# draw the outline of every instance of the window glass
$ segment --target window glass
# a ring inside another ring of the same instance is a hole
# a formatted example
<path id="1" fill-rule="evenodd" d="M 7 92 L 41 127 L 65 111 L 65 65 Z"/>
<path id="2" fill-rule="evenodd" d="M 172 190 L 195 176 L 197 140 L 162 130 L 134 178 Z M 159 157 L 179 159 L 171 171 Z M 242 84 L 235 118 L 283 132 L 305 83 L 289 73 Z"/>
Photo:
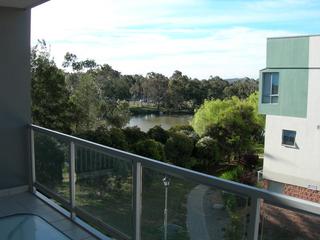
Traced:
<path id="1" fill-rule="evenodd" d="M 262 103 L 278 103 L 279 99 L 279 73 L 275 72 L 273 73 L 263 73 L 262 92 Z"/>
<path id="2" fill-rule="evenodd" d="M 288 130 L 283 130 L 282 135 L 282 144 L 284 145 L 293 146 L 295 145 L 296 131 Z"/>
<path id="3" fill-rule="evenodd" d="M 263 87 L 262 92 L 263 90 L 262 96 L 263 94 L 262 98 L 262 102 L 265 103 L 270 103 L 271 85 L 271 73 L 263 73 Z"/>
<path id="4" fill-rule="evenodd" d="M 278 94 L 279 82 L 279 74 L 277 73 L 272 73 L 272 90 L 271 94 Z"/>
<path id="5" fill-rule="evenodd" d="M 271 99 L 271 103 L 278 103 L 278 96 L 272 96 Z"/>

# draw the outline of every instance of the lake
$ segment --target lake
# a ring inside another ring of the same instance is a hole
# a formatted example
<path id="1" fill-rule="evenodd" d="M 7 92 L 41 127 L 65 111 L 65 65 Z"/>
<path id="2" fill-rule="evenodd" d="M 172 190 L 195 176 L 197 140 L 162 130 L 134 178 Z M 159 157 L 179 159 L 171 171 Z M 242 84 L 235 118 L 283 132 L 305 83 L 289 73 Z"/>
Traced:
<path id="1" fill-rule="evenodd" d="M 152 114 L 148 114 L 146 115 L 142 115 L 132 116 L 129 123 L 126 125 L 131 127 L 134 126 L 138 126 L 142 131 L 147 132 L 148 130 L 156 125 L 161 125 L 162 127 L 163 128 L 167 130 L 172 127 L 178 125 L 185 125 L 190 124 L 191 121 L 193 117 L 193 115 L 162 115 Z"/>

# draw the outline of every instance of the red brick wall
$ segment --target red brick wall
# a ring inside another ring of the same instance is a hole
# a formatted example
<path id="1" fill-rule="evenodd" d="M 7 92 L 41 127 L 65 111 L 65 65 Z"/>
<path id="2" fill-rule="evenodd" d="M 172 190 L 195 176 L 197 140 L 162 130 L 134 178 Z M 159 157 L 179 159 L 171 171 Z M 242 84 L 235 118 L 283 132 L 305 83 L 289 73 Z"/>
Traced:
<path id="1" fill-rule="evenodd" d="M 304 214 L 296 212 L 286 209 L 278 207 L 262 202 L 260 215 L 261 213 L 261 224 L 260 228 L 261 228 L 265 239 L 292 239 L 315 240 L 320 240 L 320 233 L 319 229 L 320 223 L 320 217 L 312 216 L 308 214 Z M 307 189 L 307 188 L 300 187 L 288 184 L 283 184 L 283 193 L 290 196 L 315 202 L 320 203 L 320 192 Z M 269 181 L 267 180 L 263 180 L 262 184 L 265 189 L 268 189 Z"/>
<path id="2" fill-rule="evenodd" d="M 283 193 L 283 194 L 294 197 L 310 201 L 318 203 L 320 203 L 320 191 L 311 190 L 306 188 L 292 185 L 288 184 L 284 184 Z"/>
<path id="3" fill-rule="evenodd" d="M 283 184 L 283 194 L 294 197 L 310 201 L 318 203 L 320 203 L 320 191 L 312 190 L 303 187 L 287 184 Z M 265 178 L 262 182 L 263 188 L 268 189 L 269 184 L 269 180 L 265 180 Z"/>

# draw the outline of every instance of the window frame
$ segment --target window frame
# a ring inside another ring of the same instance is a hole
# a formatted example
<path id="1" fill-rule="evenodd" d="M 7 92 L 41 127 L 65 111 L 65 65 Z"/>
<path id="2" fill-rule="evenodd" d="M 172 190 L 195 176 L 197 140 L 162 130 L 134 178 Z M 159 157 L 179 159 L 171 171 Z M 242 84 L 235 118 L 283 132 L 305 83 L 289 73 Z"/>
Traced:
<path id="1" fill-rule="evenodd" d="M 264 104 L 279 104 L 279 88 L 280 76 L 279 72 L 263 72 L 262 75 L 262 92 L 261 103 Z M 264 88 L 263 88 L 265 80 L 265 76 L 266 74 L 270 74 L 270 90 L 269 88 L 270 93 L 269 95 L 265 95 L 264 92 Z M 278 76 L 278 89 L 277 94 L 273 94 L 272 91 L 273 82 L 274 78 L 274 74 L 277 74 Z M 277 102 L 272 102 L 272 98 L 274 97 L 276 97 L 278 98 Z M 270 100 L 268 102 L 264 102 L 264 99 L 267 98 Z"/>
<path id="2" fill-rule="evenodd" d="M 282 133 L 281 144 L 283 146 L 292 148 L 296 148 L 296 140 L 297 132 L 296 130 L 282 129 Z M 289 132 L 294 133 L 294 141 L 292 145 L 290 144 L 284 143 L 284 138 L 285 132 Z"/>

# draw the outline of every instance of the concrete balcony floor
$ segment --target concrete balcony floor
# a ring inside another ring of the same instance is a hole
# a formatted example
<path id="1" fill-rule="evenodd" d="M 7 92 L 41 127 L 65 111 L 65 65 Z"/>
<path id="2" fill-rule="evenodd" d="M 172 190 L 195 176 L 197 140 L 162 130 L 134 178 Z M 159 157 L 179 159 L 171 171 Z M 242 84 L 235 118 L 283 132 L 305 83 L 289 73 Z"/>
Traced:
<path id="1" fill-rule="evenodd" d="M 34 195 L 28 192 L 24 192 L 7 196 L 0 197 L 0 218 L 16 214 L 31 214 L 36 215 L 47 221 L 49 223 L 54 227 L 66 235 L 73 240 L 98 240 L 96 238 L 60 213 L 54 209 Z"/>

